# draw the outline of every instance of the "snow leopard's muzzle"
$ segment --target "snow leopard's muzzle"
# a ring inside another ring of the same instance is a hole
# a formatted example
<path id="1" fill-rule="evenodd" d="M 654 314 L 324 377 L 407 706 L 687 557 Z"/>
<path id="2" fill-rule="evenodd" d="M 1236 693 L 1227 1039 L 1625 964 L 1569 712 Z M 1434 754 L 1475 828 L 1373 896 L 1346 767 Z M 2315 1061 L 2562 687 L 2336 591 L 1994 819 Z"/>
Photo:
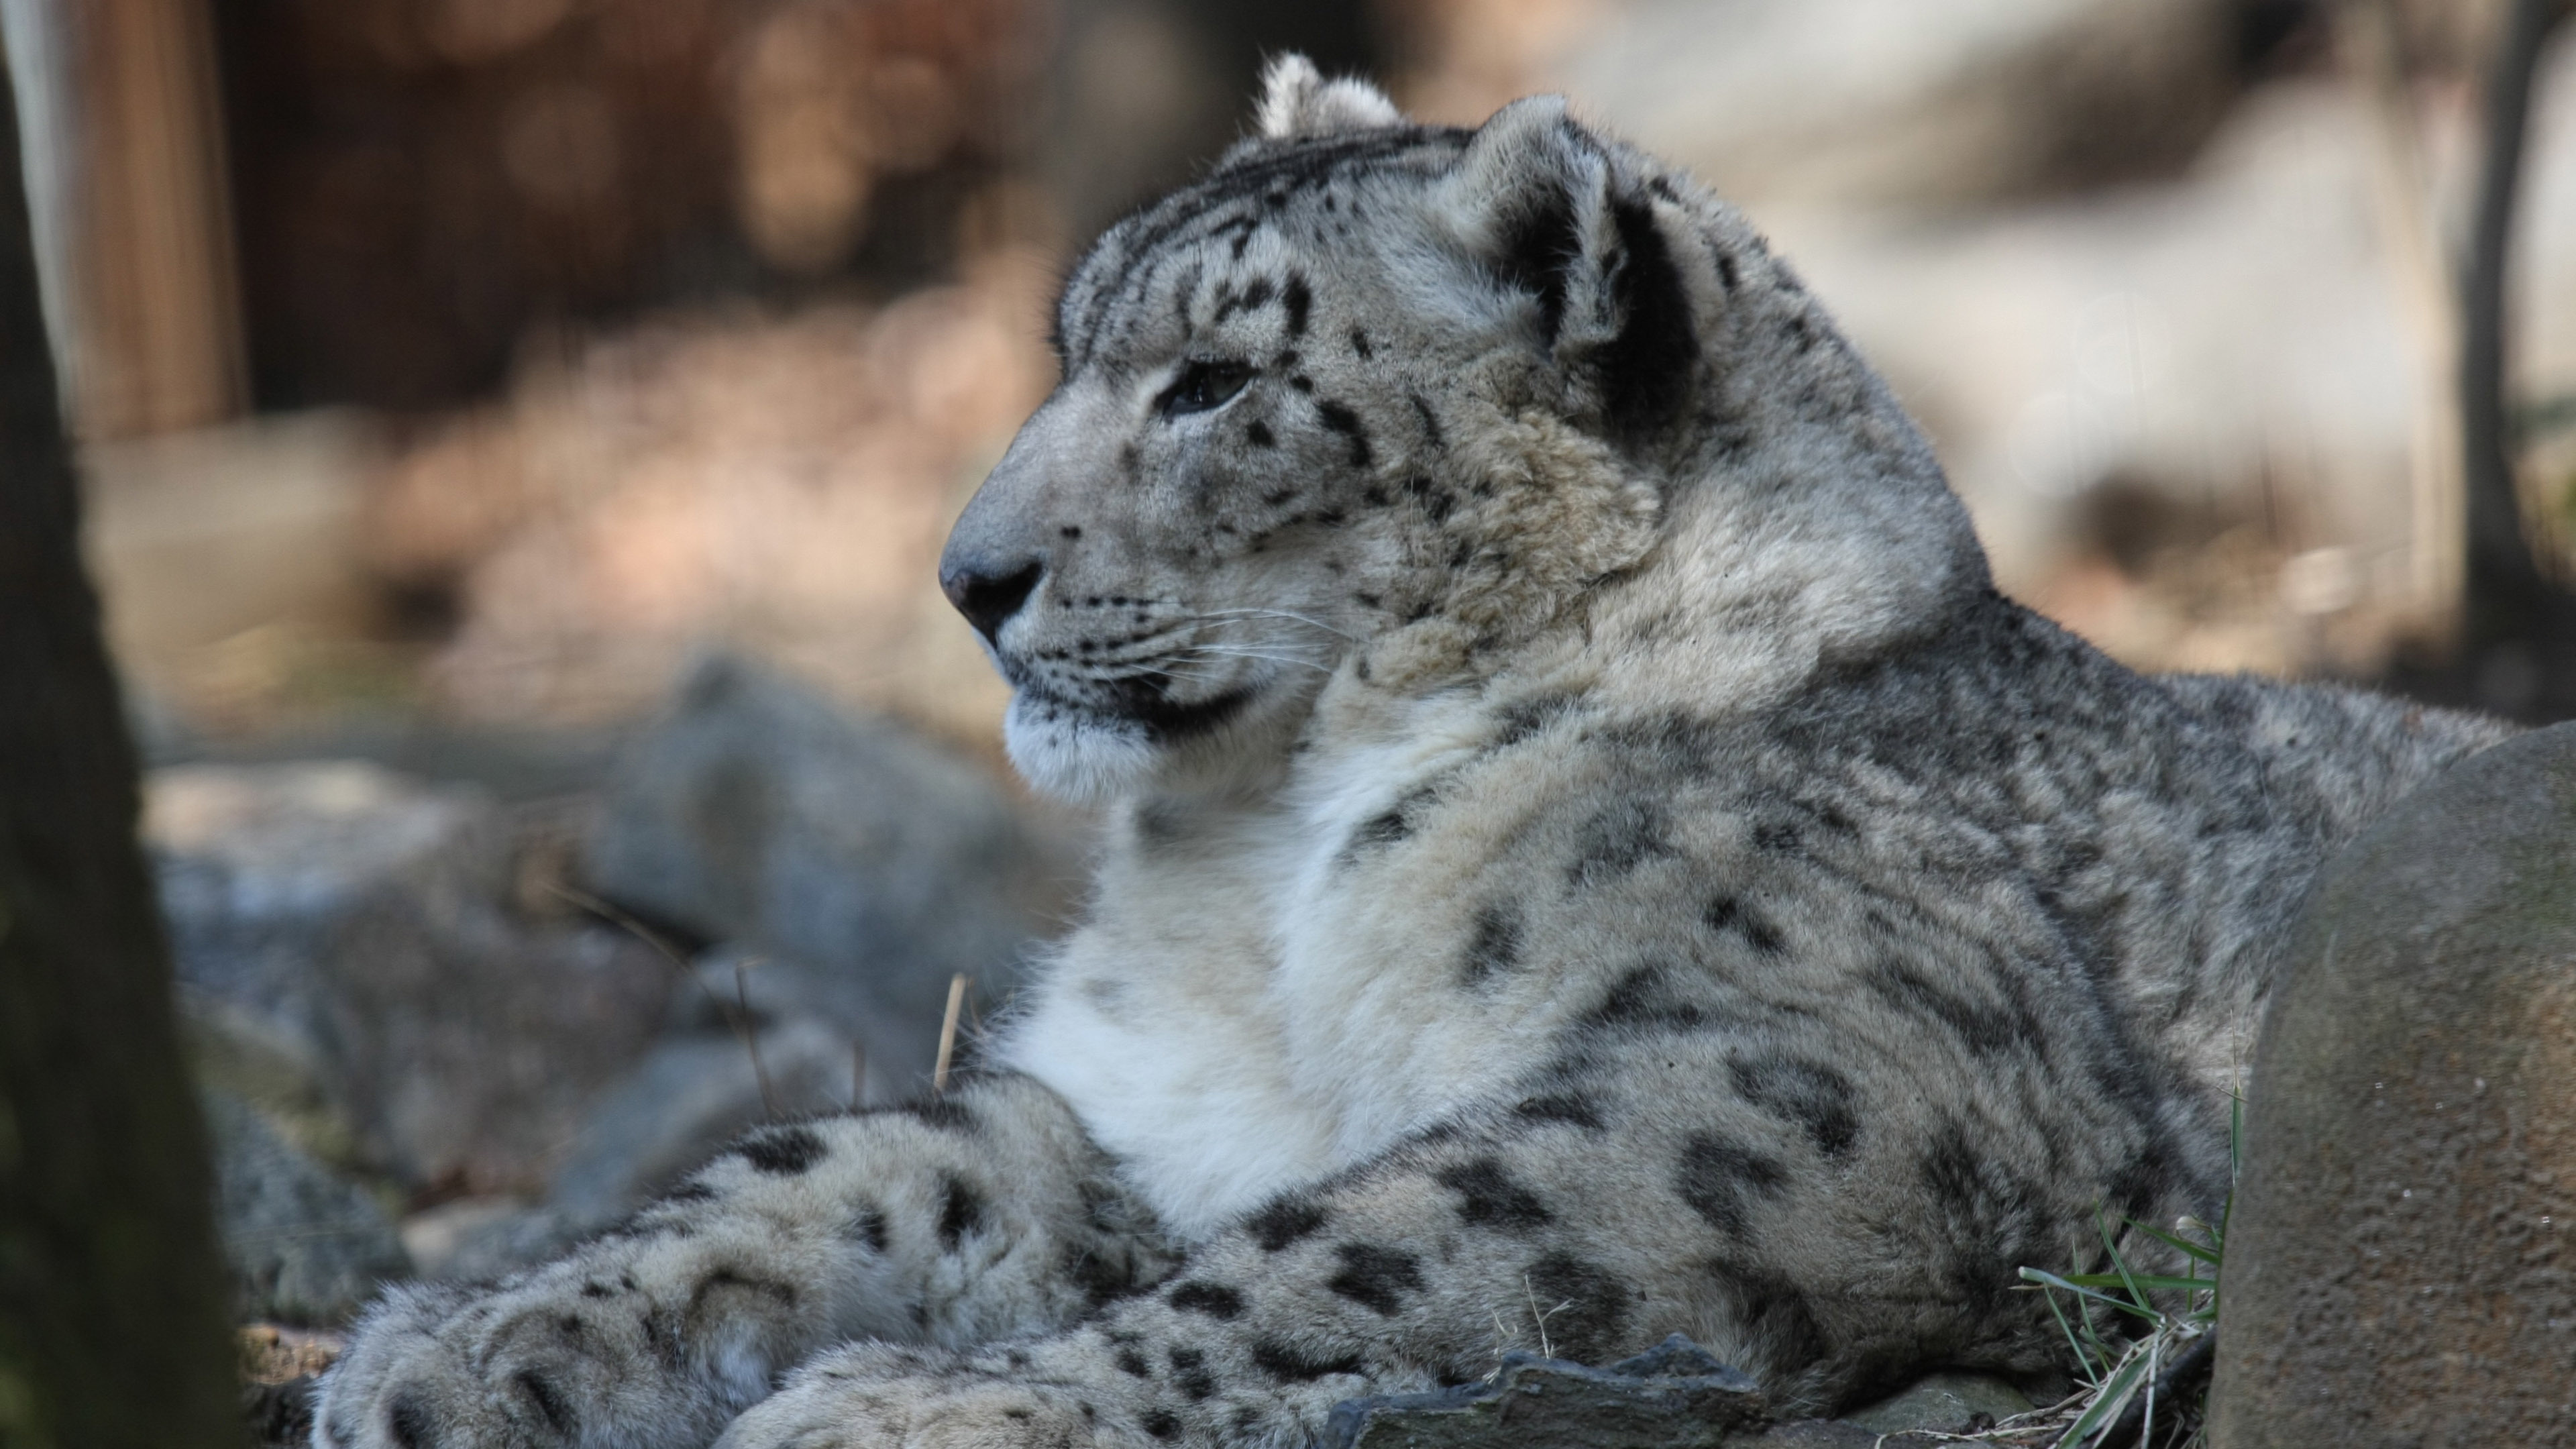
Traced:
<path id="1" fill-rule="evenodd" d="M 1248 736 L 1296 711 L 1338 660 L 1341 631 L 1305 614 L 1274 571 L 1228 566 L 1185 544 L 1206 526 L 1159 505 L 1151 490 L 1122 475 L 1113 429 L 1070 388 L 1034 415 L 956 525 L 940 562 L 942 591 L 979 635 L 1014 694 L 1005 732 L 1012 757 L 1032 783 L 1057 794 L 1091 796 L 1125 789 L 1178 758 L 1238 753 Z"/>

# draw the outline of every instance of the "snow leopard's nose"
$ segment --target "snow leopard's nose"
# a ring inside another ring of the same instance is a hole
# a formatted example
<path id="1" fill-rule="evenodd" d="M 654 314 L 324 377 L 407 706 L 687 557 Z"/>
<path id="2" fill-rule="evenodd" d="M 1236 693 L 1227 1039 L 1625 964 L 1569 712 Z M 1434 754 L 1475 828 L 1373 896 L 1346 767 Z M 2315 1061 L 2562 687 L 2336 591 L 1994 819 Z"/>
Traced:
<path id="1" fill-rule="evenodd" d="M 1044 560 L 1024 555 L 973 555 L 943 559 L 939 582 L 945 596 L 988 641 L 998 645 L 998 632 L 1027 600 L 1044 574 Z"/>
<path id="2" fill-rule="evenodd" d="M 940 558 L 939 581 L 945 597 L 986 640 L 998 648 L 1001 631 L 1028 603 L 1082 529 L 1065 523 L 1066 493 L 1080 498 L 1087 486 L 1104 482 L 1085 460 L 1095 461 L 1090 444 L 1100 429 L 1084 426 L 1086 419 L 1059 397 L 1042 406 L 1022 429 L 957 520 Z"/>

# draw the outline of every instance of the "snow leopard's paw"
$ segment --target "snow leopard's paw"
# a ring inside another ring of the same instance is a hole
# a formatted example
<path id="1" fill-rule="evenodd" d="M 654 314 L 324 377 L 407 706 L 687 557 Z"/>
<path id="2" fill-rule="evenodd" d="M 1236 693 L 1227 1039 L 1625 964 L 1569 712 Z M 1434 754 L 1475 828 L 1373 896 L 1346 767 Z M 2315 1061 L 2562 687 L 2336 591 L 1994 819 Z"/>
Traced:
<path id="1" fill-rule="evenodd" d="M 716 1449 L 1089 1449 L 1093 1446 L 1150 1442 L 1145 1435 L 1120 1432 L 1117 1409 L 1080 1389 L 958 1366 L 953 1358 L 883 1344 L 865 1344 L 834 1351 L 801 1368 L 780 1391 L 741 1415 Z"/>
<path id="2" fill-rule="evenodd" d="M 351 1348 L 320 1385 L 313 1442 L 317 1449 L 541 1449 L 612 1441 L 642 1449 L 694 1449 L 711 1441 L 735 1409 L 759 1397 L 768 1377 L 755 1355 L 738 1352 L 676 1367 L 666 1360 L 676 1329 L 613 1277 L 598 1297 L 584 1298 L 549 1275 L 479 1291 L 417 1286 L 391 1289 L 354 1335 Z"/>

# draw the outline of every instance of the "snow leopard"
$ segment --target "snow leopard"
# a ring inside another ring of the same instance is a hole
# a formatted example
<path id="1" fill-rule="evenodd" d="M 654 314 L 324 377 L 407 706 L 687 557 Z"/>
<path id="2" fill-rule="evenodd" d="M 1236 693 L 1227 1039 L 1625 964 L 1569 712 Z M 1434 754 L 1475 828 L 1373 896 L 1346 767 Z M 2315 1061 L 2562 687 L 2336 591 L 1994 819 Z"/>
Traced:
<path id="1" fill-rule="evenodd" d="M 1198 180 L 1113 225 L 1073 268 L 1054 313 L 1061 377 L 964 511 L 940 579 L 1012 687 L 1007 752 L 1042 791 L 1101 803 L 1109 822 L 1088 907 L 959 1080 L 906 1106 L 762 1126 L 629 1221 L 555 1262 L 483 1285 L 387 1291 L 320 1389 L 314 1444 L 357 1446 L 1284 1446 L 1313 1442 L 1339 1400 L 1477 1382 L 1515 1347 L 1600 1364 L 1682 1332 L 1759 1381 L 1780 1414 L 1832 1412 L 1942 1365 L 2037 1381 L 2059 1370 L 2057 1330 L 2016 1272 L 2092 1261 L 2104 1225 L 2214 1215 L 2227 1188 L 2229 1106 L 2293 916 L 2322 858 L 2426 776 L 2504 736 L 2505 727 L 2329 686 L 2133 673 L 2002 594 L 1923 434 L 1749 222 L 1676 170 L 1533 97 L 1468 130 L 1410 123 L 1379 91 L 1288 58 L 1270 70 L 1256 128 Z"/>

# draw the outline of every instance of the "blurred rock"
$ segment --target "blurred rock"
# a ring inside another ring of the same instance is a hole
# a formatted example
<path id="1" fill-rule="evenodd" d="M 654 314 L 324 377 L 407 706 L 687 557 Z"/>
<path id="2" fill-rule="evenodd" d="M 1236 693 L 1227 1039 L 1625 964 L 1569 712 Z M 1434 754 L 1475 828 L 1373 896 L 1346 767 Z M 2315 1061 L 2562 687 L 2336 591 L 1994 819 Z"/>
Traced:
<path id="1" fill-rule="evenodd" d="M 1988 1375 L 1951 1371 L 1930 1373 L 1892 1396 L 1842 1415 L 1845 1420 L 1882 1435 L 1921 1430 L 1943 1435 L 1963 1435 L 1979 1432 L 2004 1419 L 2031 1411 L 2030 1399 L 2006 1382 Z"/>
<path id="2" fill-rule="evenodd" d="M 1027 945 L 1063 907 L 1074 868 L 1068 849 L 1034 830 L 991 777 L 890 722 L 850 717 L 799 686 L 736 658 L 711 657 L 692 671 L 667 717 L 642 737 L 619 772 L 584 843 L 583 871 L 599 893 L 649 918 L 675 922 L 708 939 L 735 941 L 766 959 L 745 980 L 771 1018 L 807 1017 L 831 1023 L 843 1041 L 860 1040 L 876 1073 L 898 1091 L 912 1090 L 930 1068 L 951 974 L 968 974 L 988 1002 L 1010 989 Z M 737 991 L 728 969 L 710 987 L 727 998 Z M 675 1005 L 696 1012 L 696 993 Z"/>
<path id="3" fill-rule="evenodd" d="M 278 1021 L 238 1002 L 200 990 L 188 990 L 181 997 L 181 1027 L 193 1074 L 201 1086 L 236 1097 L 250 1106 L 295 1147 L 342 1174 L 368 1175 L 371 1162 L 345 1103 L 336 1092 L 313 1038 L 283 1029 Z"/>
<path id="4" fill-rule="evenodd" d="M 807 1019 L 765 1029 L 755 1036 L 758 1060 L 741 1039 L 719 1034 L 684 1034 L 664 1041 L 621 1083 L 599 1101 L 584 1122 L 560 1170 L 548 1207 L 581 1232 L 600 1227 L 671 1187 L 751 1126 L 769 1121 L 843 1110 L 860 1100 L 852 1084 L 856 1068 L 851 1040 L 818 1021 Z"/>
<path id="5" fill-rule="evenodd" d="M 384 1211 L 364 1190 L 338 1177 L 286 1141 L 248 1105 L 224 1092 L 200 1093 L 215 1150 L 218 1225 L 237 1284 L 236 1310 L 241 1316 L 308 1324 L 342 1322 L 355 1313 L 384 1280 L 411 1276 L 411 1262 Z"/>
<path id="6" fill-rule="evenodd" d="M 347 713 L 244 735 L 198 735 L 163 709 L 144 716 L 156 733 L 145 741 L 149 759 L 154 765 L 307 763 L 315 761 L 360 761 L 430 785 L 470 786 L 502 804 L 532 803 L 594 793 L 604 783 L 626 739 L 617 727 L 546 728 L 467 723 L 426 714 L 397 711 Z"/>
<path id="7" fill-rule="evenodd" d="M 327 1041 L 328 992 L 312 971 L 310 923 L 344 915 L 376 887 L 418 869 L 471 828 L 485 812 L 479 799 L 467 792 L 420 788 L 371 766 L 328 762 L 251 767 L 187 766 L 155 771 L 148 781 L 143 835 L 159 860 L 164 901 L 179 939 L 182 980 L 189 986 L 258 1011 L 309 1045 Z"/>
<path id="8" fill-rule="evenodd" d="M 1606 123 L 1744 202 L 1817 201 L 1961 205 L 2171 172 L 2188 159 L 2216 125 L 2238 86 L 2239 4 L 2226 0 L 1645 0 L 1621 9 L 1559 67 L 1562 80 Z"/>
<path id="9" fill-rule="evenodd" d="M 1725 1440 L 1725 1449 L 1909 1449 L 1941 1442 L 1936 1438 L 1911 1434 L 1882 1434 L 1845 1421 L 1812 1419 L 1787 1422 L 1763 1429 L 1731 1435 Z"/>
<path id="10" fill-rule="evenodd" d="M 314 763 L 265 766 L 181 766 L 153 772 L 147 784 L 146 839 L 156 859 L 183 1003 L 268 1080 L 309 1072 L 356 1140 L 355 1155 L 413 1190 L 532 1192 L 542 1187 L 585 1102 L 641 1055 L 661 1022 L 673 971 L 635 938 L 580 913 L 547 887 L 569 864 L 574 824 L 566 807 L 500 807 L 474 791 L 422 786 L 368 765 Z"/>
<path id="11" fill-rule="evenodd" d="M 605 1223 L 543 1206 L 530 1206 L 515 1199 L 455 1199 L 404 1218 L 398 1232 L 420 1278 L 442 1281 L 486 1281 L 554 1258 Z"/>
<path id="12" fill-rule="evenodd" d="M 533 1205 L 514 1198 L 459 1199 L 405 1217 L 399 1235 L 421 1278 L 479 1282 L 549 1260 L 581 1240 L 612 1226 L 645 1202 L 665 1192 L 753 1126 L 843 1110 L 862 1100 L 890 1100 L 871 1069 L 864 1093 L 852 1090 L 859 1066 L 849 1037 L 809 1017 L 763 1026 L 751 1045 L 723 1030 L 676 1030 L 595 1102 L 577 1127 L 547 1200 Z"/>
<path id="13" fill-rule="evenodd" d="M 2209 1439 L 2219 1449 L 2279 1449 L 2328 1443 L 2374 1449 L 2433 1444 L 2527 1445 L 2576 1443 L 2576 1282 L 2568 1240 L 2576 1231 L 2576 723 L 2500 743 L 2425 785 L 2326 866 L 2303 913 L 2255 1054 L 2242 1177 L 2231 1212 Z"/>

